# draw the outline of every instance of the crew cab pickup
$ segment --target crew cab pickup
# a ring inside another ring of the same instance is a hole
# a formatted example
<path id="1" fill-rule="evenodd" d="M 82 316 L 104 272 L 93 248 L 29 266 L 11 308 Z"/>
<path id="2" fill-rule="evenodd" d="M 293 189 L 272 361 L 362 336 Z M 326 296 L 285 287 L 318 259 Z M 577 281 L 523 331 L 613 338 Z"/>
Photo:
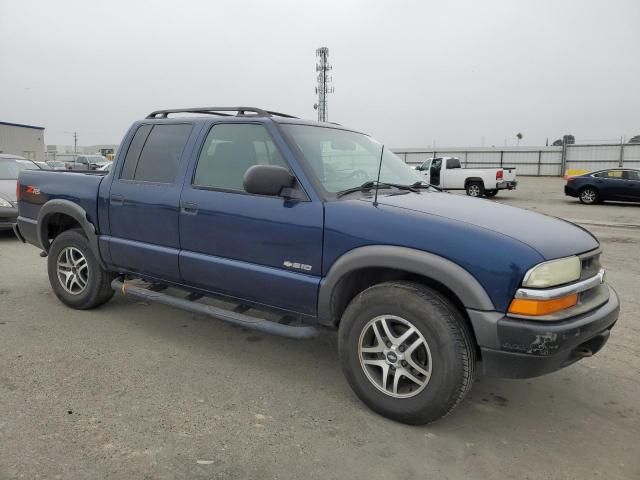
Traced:
<path id="1" fill-rule="evenodd" d="M 613 289 L 605 283 L 598 240 L 586 230 L 565 221 L 512 207 L 443 193 L 429 186 L 421 175 L 368 135 L 334 124 L 313 122 L 248 106 L 159 110 L 133 125 L 124 138 L 110 172 L 21 171 L 17 189 L 19 215 L 15 234 L 42 250 L 54 294 L 70 308 L 89 309 L 105 303 L 117 292 L 122 296 L 156 302 L 264 332 L 297 338 L 313 337 L 321 326 L 336 329 L 343 372 L 355 392 L 373 411 L 411 425 L 430 422 L 447 415 L 464 398 L 477 374 L 514 378 L 536 376 L 562 368 L 601 349 L 618 317 L 619 301 Z"/>
<path id="2" fill-rule="evenodd" d="M 468 195 L 474 197 L 493 197 L 502 189 L 515 189 L 517 184 L 515 167 L 471 169 L 462 168 L 460 159 L 456 157 L 438 157 L 429 159 L 414 168 L 426 176 L 426 181 L 445 190 L 465 190 Z"/>

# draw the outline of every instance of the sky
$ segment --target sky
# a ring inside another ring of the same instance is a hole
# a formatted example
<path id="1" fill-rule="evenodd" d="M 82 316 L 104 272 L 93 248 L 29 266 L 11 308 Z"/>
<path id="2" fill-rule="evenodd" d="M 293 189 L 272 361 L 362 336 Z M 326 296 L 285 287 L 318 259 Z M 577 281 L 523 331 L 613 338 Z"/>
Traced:
<path id="1" fill-rule="evenodd" d="M 568 133 L 575 135 L 577 143 L 630 137 L 640 133 L 640 0 L 373 1 L 359 0 L 294 1 L 160 0 L 57 1 L 0 0 L 0 120 L 44 126 L 46 144 L 72 144 L 72 132 L 77 131 L 80 145 L 118 143 L 130 124 L 155 109 L 202 106 L 255 106 L 315 119 L 316 47 L 329 47 L 335 93 L 328 98 L 329 120 L 369 133 L 391 147 L 471 146 L 516 145 L 516 133 L 524 134 L 520 145 L 538 146 Z"/>

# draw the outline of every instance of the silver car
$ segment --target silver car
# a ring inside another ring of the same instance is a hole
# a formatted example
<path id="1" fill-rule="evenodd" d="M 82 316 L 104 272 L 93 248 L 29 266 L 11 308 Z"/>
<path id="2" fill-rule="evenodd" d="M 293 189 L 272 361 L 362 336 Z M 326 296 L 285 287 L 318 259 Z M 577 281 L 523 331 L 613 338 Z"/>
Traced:
<path id="1" fill-rule="evenodd" d="M 0 230 L 10 230 L 16 222 L 18 213 L 17 208 L 16 188 L 19 172 L 26 169 L 36 170 L 40 168 L 32 161 L 16 155 L 4 154 L 0 154 Z"/>

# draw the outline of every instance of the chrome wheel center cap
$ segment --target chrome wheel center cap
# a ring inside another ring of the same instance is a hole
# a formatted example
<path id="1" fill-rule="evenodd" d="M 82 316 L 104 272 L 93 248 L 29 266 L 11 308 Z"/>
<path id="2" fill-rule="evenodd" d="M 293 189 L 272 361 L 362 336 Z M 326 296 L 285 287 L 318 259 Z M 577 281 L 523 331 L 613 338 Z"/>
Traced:
<path id="1" fill-rule="evenodd" d="M 396 364 L 401 362 L 403 358 L 403 354 L 401 353 L 394 346 L 389 349 L 385 350 L 384 354 L 386 361 L 389 365 L 396 365 Z"/>

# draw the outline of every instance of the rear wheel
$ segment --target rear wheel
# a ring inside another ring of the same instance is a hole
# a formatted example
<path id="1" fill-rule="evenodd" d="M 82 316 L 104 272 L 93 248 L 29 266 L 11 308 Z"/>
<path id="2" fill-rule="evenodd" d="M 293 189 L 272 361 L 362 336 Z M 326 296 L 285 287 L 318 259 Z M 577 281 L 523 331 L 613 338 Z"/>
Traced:
<path id="1" fill-rule="evenodd" d="M 90 309 L 98 306 L 109 300 L 114 295 L 110 285 L 116 275 L 103 269 L 95 256 L 85 235 L 80 229 L 71 229 L 63 232 L 55 238 L 48 253 L 48 274 L 51 286 L 57 297 L 66 305 L 78 309 Z"/>
<path id="2" fill-rule="evenodd" d="M 598 203 L 600 199 L 598 191 L 592 187 L 585 187 L 580 191 L 579 196 L 580 201 L 585 204 L 593 204 Z"/>
<path id="3" fill-rule="evenodd" d="M 485 191 L 484 186 L 482 182 L 472 181 L 474 182 L 469 182 L 466 187 L 466 193 L 468 196 L 475 197 L 481 197 L 484 195 Z"/>
<path id="4" fill-rule="evenodd" d="M 493 197 L 497 195 L 498 191 L 497 189 L 493 189 L 489 190 L 485 190 L 485 196 L 488 197 Z"/>
<path id="5" fill-rule="evenodd" d="M 339 332 L 339 351 L 344 374 L 357 396 L 373 410 L 384 416 L 407 424 L 425 424 L 444 417 L 456 407 L 470 389 L 473 382 L 475 355 L 471 334 L 459 311 L 441 294 L 419 283 L 407 282 L 386 282 L 369 288 L 360 294 L 350 303 L 343 316 Z"/>

